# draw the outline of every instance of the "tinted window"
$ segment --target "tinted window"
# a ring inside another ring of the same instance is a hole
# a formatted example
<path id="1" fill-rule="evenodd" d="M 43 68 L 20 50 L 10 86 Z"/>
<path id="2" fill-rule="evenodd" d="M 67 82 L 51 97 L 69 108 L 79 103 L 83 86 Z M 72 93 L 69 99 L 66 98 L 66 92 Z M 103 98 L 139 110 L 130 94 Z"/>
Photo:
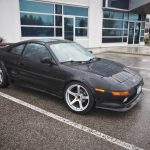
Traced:
<path id="1" fill-rule="evenodd" d="M 109 18 L 110 16 L 110 11 L 108 11 L 104 10 L 103 13 L 103 17 L 105 18 Z"/>
<path id="2" fill-rule="evenodd" d="M 76 27 L 87 27 L 88 25 L 88 19 L 86 18 L 80 18 L 76 17 Z"/>
<path id="3" fill-rule="evenodd" d="M 123 28 L 123 21 L 117 20 L 108 20 L 104 19 L 103 22 L 103 27 L 106 28 Z"/>
<path id="4" fill-rule="evenodd" d="M 122 37 L 118 38 L 103 38 L 102 41 L 104 43 L 113 43 L 122 42 Z"/>
<path id="5" fill-rule="evenodd" d="M 129 18 L 129 13 L 125 12 L 124 15 L 124 20 L 128 20 Z"/>
<path id="6" fill-rule="evenodd" d="M 144 29 L 145 29 L 145 22 L 142 22 L 142 24 L 141 28 Z"/>
<path id="7" fill-rule="evenodd" d="M 55 13 L 58 14 L 62 14 L 62 5 L 55 5 Z"/>
<path id="8" fill-rule="evenodd" d="M 128 34 L 128 30 L 124 30 L 124 36 L 127 36 Z"/>
<path id="9" fill-rule="evenodd" d="M 49 37 L 54 36 L 54 28 L 49 28 L 51 27 L 47 28 L 49 27 L 21 27 L 22 35 L 22 36 L 27 37 L 37 37 L 35 36 L 40 37 Z"/>
<path id="10" fill-rule="evenodd" d="M 144 36 L 145 30 L 141 30 L 141 36 Z"/>
<path id="11" fill-rule="evenodd" d="M 106 1 L 107 0 L 103 0 L 103 7 L 105 7 Z"/>
<path id="12" fill-rule="evenodd" d="M 23 0 L 20 0 L 20 10 L 23 11 L 35 12 L 48 13 L 52 13 L 53 15 L 54 11 L 54 5 L 52 4 L 40 2 L 36 2 Z"/>
<path id="13" fill-rule="evenodd" d="M 55 25 L 58 26 L 62 26 L 62 16 L 55 16 Z"/>
<path id="14" fill-rule="evenodd" d="M 107 29 L 103 29 L 103 36 L 122 36 L 123 32 L 122 30 L 117 30 Z"/>
<path id="15" fill-rule="evenodd" d="M 77 37 L 78 36 L 87 36 L 87 29 L 82 28 L 84 29 L 80 28 L 76 28 L 76 33 L 75 31 Z"/>
<path id="16" fill-rule="evenodd" d="M 124 28 L 127 29 L 128 29 L 128 22 L 126 20 L 124 23 Z"/>
<path id="17" fill-rule="evenodd" d="M 20 45 L 16 47 L 12 48 L 11 53 L 19 55 L 21 55 L 21 54 L 23 50 L 25 45 L 23 44 L 24 45 Z"/>
<path id="18" fill-rule="evenodd" d="M 41 58 L 46 57 L 50 57 L 50 55 L 48 49 L 44 46 L 39 44 L 31 43 L 29 45 L 28 43 L 26 47 L 25 48 L 25 52 L 24 50 L 23 56 L 31 59 L 35 61 L 40 62 Z"/>
<path id="19" fill-rule="evenodd" d="M 37 14 L 25 13 L 21 13 L 21 25 L 34 25 L 49 26 L 53 26 L 54 24 L 54 16 L 52 15 L 47 15 Z"/>
<path id="20" fill-rule="evenodd" d="M 119 19 L 123 19 L 124 15 L 123 12 L 110 11 L 110 18 Z"/>
<path id="21" fill-rule="evenodd" d="M 136 21 L 140 20 L 140 15 L 131 13 L 129 15 L 129 20 L 138 20 Z"/>
<path id="22" fill-rule="evenodd" d="M 58 37 L 62 36 L 62 28 L 56 28 L 56 36 Z"/>
<path id="23" fill-rule="evenodd" d="M 123 9 L 129 9 L 129 0 L 108 0 L 108 7 L 111 7 Z"/>
<path id="24" fill-rule="evenodd" d="M 82 16 L 88 16 L 88 8 L 75 7 L 71 6 L 64 6 L 64 13 L 65 15 L 69 15 Z"/>

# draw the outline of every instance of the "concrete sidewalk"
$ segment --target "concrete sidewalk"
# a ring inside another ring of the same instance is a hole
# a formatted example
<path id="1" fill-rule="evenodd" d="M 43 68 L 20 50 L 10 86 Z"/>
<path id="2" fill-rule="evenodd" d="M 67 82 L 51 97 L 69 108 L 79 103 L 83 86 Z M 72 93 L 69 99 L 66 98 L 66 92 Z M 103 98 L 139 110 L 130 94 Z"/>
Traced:
<path id="1" fill-rule="evenodd" d="M 120 53 L 131 54 L 142 55 L 146 55 L 150 56 L 150 46 L 124 46 L 120 47 L 121 46 L 117 47 L 104 47 L 92 49 L 89 50 L 93 51 L 94 54 L 102 53 L 103 52 L 107 52 Z"/>

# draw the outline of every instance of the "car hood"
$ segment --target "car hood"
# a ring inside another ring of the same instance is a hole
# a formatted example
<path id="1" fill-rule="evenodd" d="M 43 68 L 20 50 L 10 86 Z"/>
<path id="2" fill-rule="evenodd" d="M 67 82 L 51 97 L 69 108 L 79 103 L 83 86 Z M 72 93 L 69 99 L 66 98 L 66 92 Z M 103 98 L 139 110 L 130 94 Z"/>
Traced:
<path id="1" fill-rule="evenodd" d="M 120 82 L 123 82 L 131 77 L 136 74 L 135 72 L 121 64 L 110 60 L 104 59 L 97 59 L 99 60 L 89 63 L 79 64 L 71 65 L 71 67 L 76 68 L 76 69 L 92 73 L 98 75 L 99 75 L 103 77 L 111 77 Z"/>

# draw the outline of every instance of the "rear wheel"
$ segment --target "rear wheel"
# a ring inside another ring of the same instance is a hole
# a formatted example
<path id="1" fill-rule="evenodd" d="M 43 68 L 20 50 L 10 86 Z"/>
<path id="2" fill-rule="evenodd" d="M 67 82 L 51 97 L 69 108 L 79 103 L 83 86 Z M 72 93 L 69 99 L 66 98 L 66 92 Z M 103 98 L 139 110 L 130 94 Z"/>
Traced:
<path id="1" fill-rule="evenodd" d="M 4 66 L 1 65 L 0 68 L 0 88 L 4 88 L 8 86 L 8 81 L 7 74 L 5 70 Z"/>
<path id="2" fill-rule="evenodd" d="M 70 83 L 66 88 L 65 93 L 65 100 L 67 104 L 68 107 L 73 111 L 77 113 L 84 114 L 88 113 L 93 107 L 94 105 L 94 99 L 90 89 L 85 85 L 81 83 L 76 82 L 72 82 L 74 83 Z"/>

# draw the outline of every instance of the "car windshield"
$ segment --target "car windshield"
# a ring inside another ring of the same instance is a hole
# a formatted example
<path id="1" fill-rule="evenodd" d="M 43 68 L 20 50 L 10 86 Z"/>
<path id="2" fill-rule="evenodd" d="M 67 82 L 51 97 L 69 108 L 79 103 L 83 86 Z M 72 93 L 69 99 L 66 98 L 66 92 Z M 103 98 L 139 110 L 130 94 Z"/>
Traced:
<path id="1" fill-rule="evenodd" d="M 53 52 L 61 63 L 66 62 L 74 62 L 85 61 L 89 61 L 95 58 L 96 57 L 85 48 L 76 43 L 60 43 L 56 44 L 50 45 L 50 49 L 51 48 Z"/>

